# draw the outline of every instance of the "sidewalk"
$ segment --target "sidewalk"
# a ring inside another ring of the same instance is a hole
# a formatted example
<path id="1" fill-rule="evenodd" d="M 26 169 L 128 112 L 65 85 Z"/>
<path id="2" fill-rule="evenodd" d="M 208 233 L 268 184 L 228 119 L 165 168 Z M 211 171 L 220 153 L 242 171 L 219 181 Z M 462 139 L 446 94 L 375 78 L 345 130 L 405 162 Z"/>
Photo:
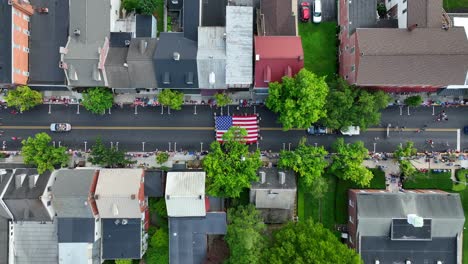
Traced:
<path id="1" fill-rule="evenodd" d="M 468 105 L 468 102 L 465 102 L 463 96 L 447 96 L 439 95 L 436 93 L 408 93 L 402 94 L 392 93 L 388 93 L 392 98 L 392 104 L 399 105 L 404 105 L 404 100 L 409 97 L 418 95 L 422 97 L 423 101 L 423 106 L 430 106 L 434 105 L 436 106 L 443 105 L 441 106 L 450 105 Z"/>

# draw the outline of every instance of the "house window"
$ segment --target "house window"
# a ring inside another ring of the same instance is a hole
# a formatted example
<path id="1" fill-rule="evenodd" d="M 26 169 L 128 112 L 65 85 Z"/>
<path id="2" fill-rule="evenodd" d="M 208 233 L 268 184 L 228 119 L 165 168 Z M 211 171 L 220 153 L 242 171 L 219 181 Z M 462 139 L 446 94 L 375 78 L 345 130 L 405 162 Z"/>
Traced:
<path id="1" fill-rule="evenodd" d="M 169 72 L 165 72 L 163 76 L 163 84 L 170 84 L 170 76 Z"/>
<path id="2" fill-rule="evenodd" d="M 351 216 L 349 216 L 349 222 L 354 223 L 353 221 L 353 217 Z"/>
<path id="3" fill-rule="evenodd" d="M 21 27 L 15 24 L 14 26 L 15 30 L 20 31 L 21 31 Z"/>
<path id="4" fill-rule="evenodd" d="M 23 19 L 29 22 L 30 21 L 30 17 L 27 15 L 23 14 Z"/>
<path id="5" fill-rule="evenodd" d="M 405 14 L 407 11 L 407 9 L 403 9 L 402 14 Z"/>
<path id="6" fill-rule="evenodd" d="M 47 201 L 47 206 L 50 206 L 51 205 L 51 201 Z"/>
<path id="7" fill-rule="evenodd" d="M 349 50 L 347 49 L 349 48 L 346 44 L 345 49 L 345 50 Z"/>
<path id="8" fill-rule="evenodd" d="M 25 29 L 23 29 L 23 33 L 29 36 L 30 36 L 30 34 L 29 30 Z"/>
<path id="9" fill-rule="evenodd" d="M 29 48 L 25 47 L 23 47 L 23 51 L 27 53 L 29 53 Z"/>
<path id="10" fill-rule="evenodd" d="M 21 70 L 17 68 L 14 69 L 15 73 L 20 74 L 21 72 Z"/>
<path id="11" fill-rule="evenodd" d="M 349 201 L 349 206 L 354 207 L 354 203 L 350 198 Z"/>
<path id="12" fill-rule="evenodd" d="M 193 81 L 194 77 L 193 72 L 188 72 L 185 77 L 186 77 L 186 81 L 185 79 L 187 85 L 193 85 Z"/>
<path id="13" fill-rule="evenodd" d="M 350 52 L 351 54 L 354 53 L 355 49 L 354 45 L 352 48 L 351 46 Z"/>
<path id="14" fill-rule="evenodd" d="M 355 65 L 352 65 L 351 67 L 351 71 L 354 72 L 355 70 Z"/>
<path id="15" fill-rule="evenodd" d="M 345 75 L 345 76 L 346 81 L 349 77 L 348 75 Z"/>
<path id="16" fill-rule="evenodd" d="M 23 71 L 23 75 L 25 76 L 29 76 L 29 72 L 27 71 Z"/>

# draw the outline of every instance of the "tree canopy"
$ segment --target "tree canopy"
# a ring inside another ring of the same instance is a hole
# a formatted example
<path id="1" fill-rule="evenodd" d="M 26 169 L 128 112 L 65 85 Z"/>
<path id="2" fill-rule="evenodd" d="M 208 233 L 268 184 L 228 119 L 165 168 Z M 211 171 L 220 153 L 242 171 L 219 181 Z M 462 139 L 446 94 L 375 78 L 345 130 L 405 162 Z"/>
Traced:
<path id="1" fill-rule="evenodd" d="M 245 206 L 240 206 L 236 208 L 230 208 L 228 211 L 228 226 L 225 238 L 230 250 L 230 256 L 227 262 L 229 264 L 252 264 L 261 263 L 261 259 L 264 248 L 265 248 L 266 240 L 263 233 L 265 232 L 266 228 L 261 215 L 254 205 L 250 204 Z"/>
<path id="2" fill-rule="evenodd" d="M 416 155 L 417 154 L 417 150 L 414 146 L 414 142 L 410 141 L 407 141 L 404 146 L 399 145 L 397 148 L 397 149 L 394 154 L 394 155 L 397 160 L 402 160 L 400 159 L 411 157 Z"/>
<path id="3" fill-rule="evenodd" d="M 98 165 L 108 168 L 117 168 L 124 167 L 127 165 L 137 163 L 125 157 L 125 152 L 121 150 L 118 150 L 114 147 L 106 148 L 102 142 L 101 138 L 97 138 L 95 143 L 91 149 L 90 157 L 87 160 L 93 164 Z"/>
<path id="4" fill-rule="evenodd" d="M 163 106 L 167 106 L 175 110 L 180 110 L 184 101 L 184 94 L 180 92 L 176 91 L 173 91 L 169 89 L 163 89 L 163 91 L 159 93 L 158 97 L 159 101 Z"/>
<path id="5" fill-rule="evenodd" d="M 55 147 L 51 145 L 51 137 L 46 133 L 43 132 L 36 134 L 34 138 L 29 137 L 25 140 L 22 141 L 22 147 L 21 151 L 24 158 L 24 162 L 27 164 L 31 164 L 37 166 L 37 169 L 40 175 L 41 174 L 48 170 L 53 171 L 57 165 L 63 166 L 67 165 L 69 160 L 69 156 L 66 152 L 66 147 Z"/>
<path id="6" fill-rule="evenodd" d="M 327 97 L 327 103 L 325 107 L 328 116 L 322 118 L 321 122 L 326 126 L 332 129 L 339 129 L 351 126 L 359 126 L 361 130 L 365 130 L 370 126 L 375 125 L 380 123 L 381 115 L 380 111 L 388 106 L 390 99 L 388 95 L 381 91 L 370 92 L 356 86 L 347 84 L 345 80 L 339 78 L 329 83 L 330 91 Z"/>
<path id="7" fill-rule="evenodd" d="M 232 99 L 225 93 L 218 93 L 214 95 L 216 102 L 218 106 L 223 107 L 231 103 L 232 103 Z"/>
<path id="8" fill-rule="evenodd" d="M 364 147 L 364 143 L 361 141 L 357 141 L 351 144 L 351 143 L 346 144 L 343 138 L 339 138 L 333 143 L 332 148 L 335 154 L 332 157 L 332 162 L 330 166 L 330 171 L 340 178 L 344 180 L 349 180 L 354 182 L 363 187 L 369 186 L 373 176 L 372 172 L 362 165 L 364 159 L 368 156 L 368 150 Z"/>
<path id="9" fill-rule="evenodd" d="M 407 97 L 404 101 L 404 103 L 408 106 L 416 107 L 421 105 L 423 101 L 422 97 L 419 95 L 415 95 L 417 96 L 413 96 Z"/>
<path id="10" fill-rule="evenodd" d="M 4 99 L 9 107 L 14 107 L 18 108 L 21 112 L 26 111 L 42 103 L 42 94 L 39 92 L 31 89 L 27 86 L 19 86 L 15 89 L 9 90 L 7 95 Z"/>
<path id="11" fill-rule="evenodd" d="M 104 114 L 106 109 L 112 108 L 113 102 L 113 95 L 110 89 L 102 87 L 97 87 L 87 90 L 83 95 L 83 99 L 82 103 L 85 108 L 91 112 L 95 114 Z"/>
<path id="12" fill-rule="evenodd" d="M 210 153 L 203 159 L 202 163 L 207 175 L 206 184 L 207 194 L 218 197 L 226 197 L 235 198 L 240 196 L 240 194 L 244 188 L 249 188 L 252 181 L 258 180 L 257 173 L 258 168 L 261 166 L 260 154 L 258 150 L 252 153 L 249 152 L 248 146 L 239 141 L 231 140 L 233 141 L 227 141 L 222 144 L 216 141 L 212 142 L 210 146 Z"/>
<path id="13" fill-rule="evenodd" d="M 132 260 L 130 259 L 116 259 L 115 262 L 115 264 L 132 264 Z"/>
<path id="14" fill-rule="evenodd" d="M 147 250 L 145 255 L 146 263 L 159 264 L 165 264 L 169 263 L 169 240 L 168 231 L 164 228 L 159 228 L 151 238 L 149 242 L 149 246 Z"/>
<path id="15" fill-rule="evenodd" d="M 301 177 L 307 189 L 311 189 L 311 193 L 319 197 L 325 192 L 327 191 L 327 187 L 326 180 L 323 176 L 325 169 L 328 165 L 328 162 L 324 158 L 329 154 L 322 146 L 318 147 L 308 146 L 304 137 L 300 142 L 297 148 L 292 151 L 281 151 L 280 158 L 278 164 L 279 167 L 292 169 L 295 172 Z"/>
<path id="16" fill-rule="evenodd" d="M 275 264 L 294 263 L 298 264 L 307 263 L 330 263 L 353 264 L 361 264 L 362 260 L 357 253 L 340 242 L 335 235 L 319 223 L 314 223 L 311 219 L 297 223 L 291 222 L 274 233 L 272 242 L 265 257 L 268 263 Z"/>
<path id="17" fill-rule="evenodd" d="M 329 89 L 324 77 L 319 77 L 306 69 L 302 69 L 294 78 L 288 77 L 283 77 L 282 83 L 275 82 L 269 84 L 269 95 L 266 101 L 266 106 L 272 111 L 279 114 L 279 121 L 283 126 L 284 131 L 293 128 L 308 128 L 313 123 L 326 116 L 326 110 L 325 108 L 327 95 Z"/>
<path id="18" fill-rule="evenodd" d="M 122 3 L 123 8 L 130 12 L 131 11 L 135 10 L 136 13 L 147 15 L 153 15 L 153 14 L 158 7 L 158 2 L 160 2 L 161 1 L 153 0 L 123 0 Z M 161 9 L 164 5 L 160 5 Z"/>
<path id="19" fill-rule="evenodd" d="M 161 152 L 156 155 L 156 161 L 158 164 L 162 164 L 168 161 L 169 157 L 169 154 L 165 152 Z"/>

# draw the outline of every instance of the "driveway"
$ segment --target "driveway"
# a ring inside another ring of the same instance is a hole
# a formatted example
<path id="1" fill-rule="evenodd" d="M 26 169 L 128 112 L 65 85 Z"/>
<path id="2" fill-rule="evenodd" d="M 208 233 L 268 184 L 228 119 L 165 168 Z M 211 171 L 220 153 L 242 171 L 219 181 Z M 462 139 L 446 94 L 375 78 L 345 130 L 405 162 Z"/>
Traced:
<path id="1" fill-rule="evenodd" d="M 337 5 L 336 0 L 321 0 L 322 2 L 322 21 L 328 22 L 329 21 L 336 22 L 337 20 Z M 300 6 L 302 2 L 309 2 L 312 9 L 313 5 L 313 1 L 315 0 L 301 0 L 303 1 L 298 1 L 298 7 Z M 300 10 L 299 8 L 298 14 L 300 14 Z M 298 19 L 300 19 L 300 15 L 298 15 Z"/>

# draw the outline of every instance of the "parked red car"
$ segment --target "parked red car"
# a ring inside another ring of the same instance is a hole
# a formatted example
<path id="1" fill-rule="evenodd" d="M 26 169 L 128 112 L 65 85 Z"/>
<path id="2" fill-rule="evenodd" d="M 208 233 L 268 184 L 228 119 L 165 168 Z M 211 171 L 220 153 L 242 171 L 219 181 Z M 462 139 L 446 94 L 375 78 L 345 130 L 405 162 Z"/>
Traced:
<path id="1" fill-rule="evenodd" d="M 310 6 L 309 2 L 302 2 L 301 4 L 300 11 L 301 21 L 306 22 L 308 22 L 310 18 Z"/>

